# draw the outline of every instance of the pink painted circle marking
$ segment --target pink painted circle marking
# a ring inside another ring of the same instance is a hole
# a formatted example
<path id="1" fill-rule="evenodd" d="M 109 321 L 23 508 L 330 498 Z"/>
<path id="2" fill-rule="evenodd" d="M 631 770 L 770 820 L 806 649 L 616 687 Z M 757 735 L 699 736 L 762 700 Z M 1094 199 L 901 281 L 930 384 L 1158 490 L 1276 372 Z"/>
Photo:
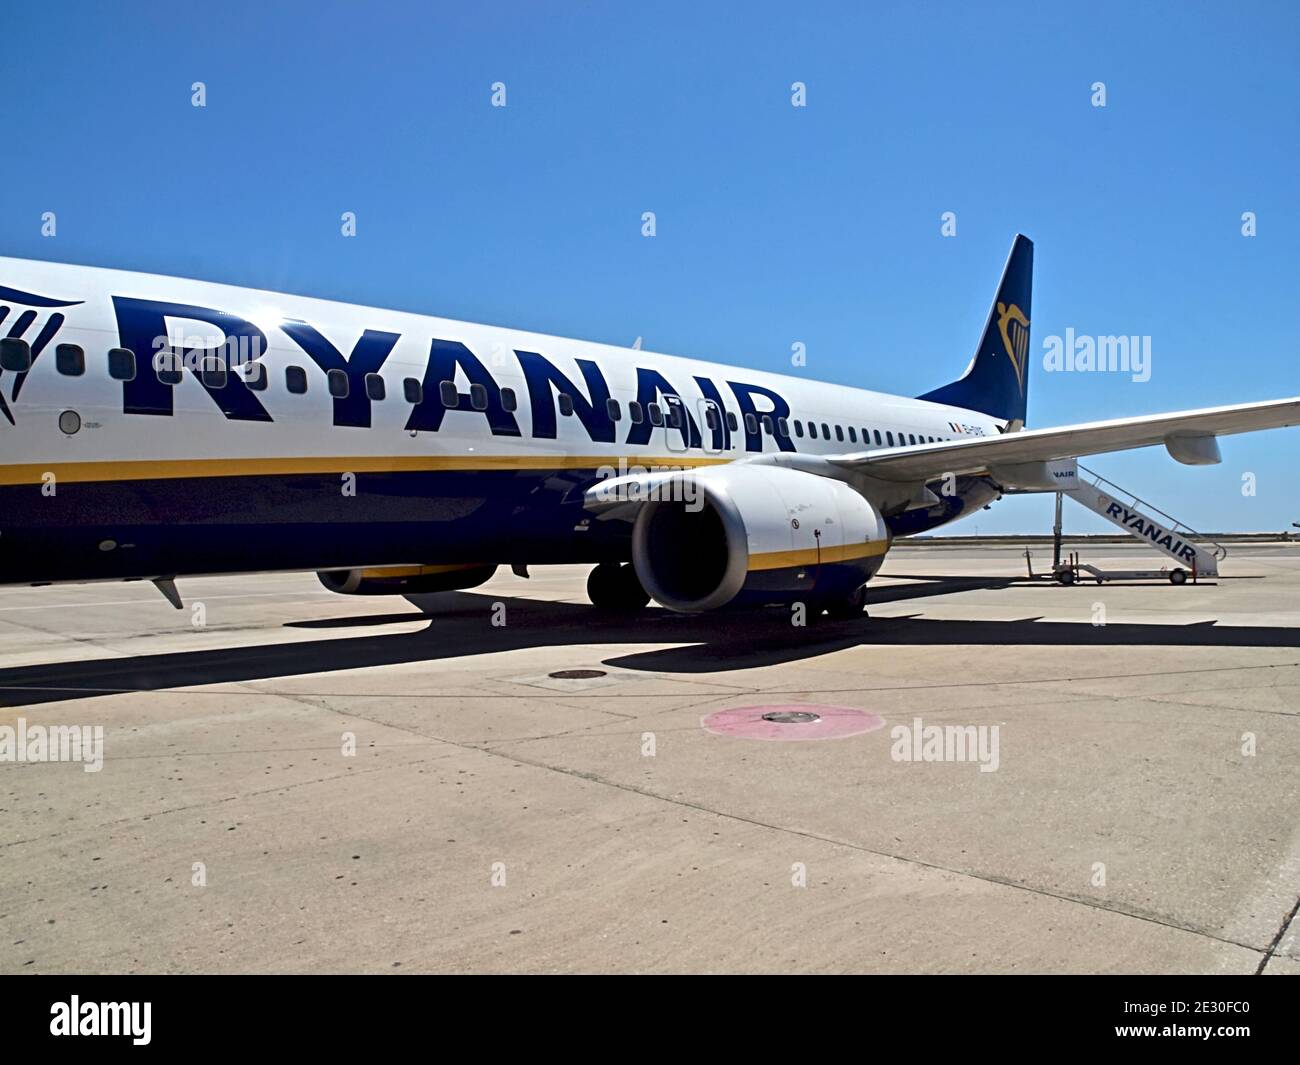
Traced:
<path id="1" fill-rule="evenodd" d="M 715 735 L 752 739 L 779 741 L 837 739 L 866 733 L 884 727 L 884 719 L 875 714 L 852 708 L 809 704 L 784 704 L 731 708 L 701 717 L 701 725 Z M 815 714 L 819 718 L 816 722 L 793 723 L 765 720 L 764 714 Z"/>

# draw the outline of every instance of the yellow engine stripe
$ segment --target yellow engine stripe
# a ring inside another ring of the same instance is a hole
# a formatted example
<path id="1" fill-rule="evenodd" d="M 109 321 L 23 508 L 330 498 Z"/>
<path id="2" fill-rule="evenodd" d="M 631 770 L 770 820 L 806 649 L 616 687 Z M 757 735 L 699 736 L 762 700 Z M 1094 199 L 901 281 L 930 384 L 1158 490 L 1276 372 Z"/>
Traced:
<path id="1" fill-rule="evenodd" d="M 862 543 L 750 554 L 748 568 L 751 572 L 811 565 L 844 562 L 881 555 L 888 551 L 889 541 L 882 540 Z"/>
<path id="2" fill-rule="evenodd" d="M 363 569 L 360 576 L 364 579 L 393 579 L 471 570 L 484 567 L 485 563 L 473 563 L 469 564 L 419 565 L 384 567 Z"/>

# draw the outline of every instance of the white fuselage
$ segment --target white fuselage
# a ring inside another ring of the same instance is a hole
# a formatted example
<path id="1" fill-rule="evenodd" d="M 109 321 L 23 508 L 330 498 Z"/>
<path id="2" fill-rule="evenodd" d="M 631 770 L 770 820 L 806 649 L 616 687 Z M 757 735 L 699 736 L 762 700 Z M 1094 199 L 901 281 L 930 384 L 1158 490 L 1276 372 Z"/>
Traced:
<path id="1" fill-rule="evenodd" d="M 302 568 L 412 561 L 409 533 L 435 499 L 454 503 L 433 508 L 427 561 L 464 556 L 467 542 L 529 560 L 530 536 L 546 541 L 534 561 L 583 556 L 570 514 L 557 522 L 532 509 L 550 506 L 602 467 L 712 464 L 783 451 L 825 456 L 999 432 L 1003 424 L 985 415 L 924 401 L 605 344 L 191 280 L 0 258 L 0 334 L 44 341 L 28 372 L 0 371 L 0 491 L 7 493 L 6 544 L 62 525 L 42 500 L 81 495 L 96 517 L 63 512 L 63 524 L 83 525 L 104 557 L 128 541 L 104 531 L 115 515 L 109 492 L 116 488 L 124 527 L 199 526 L 192 573 L 239 567 L 236 550 L 212 552 L 201 527 L 227 525 L 229 534 L 256 537 L 260 526 L 301 537 Z M 138 546 L 133 564 L 46 559 L 28 570 L 11 560 L 0 580 L 75 579 L 181 571 L 173 555 L 163 566 Z M 370 545 L 350 531 L 346 558 L 318 550 L 310 531 L 369 524 L 382 531 Z M 373 492 L 345 493 L 348 475 L 390 478 Z M 465 476 L 489 471 L 508 478 L 467 492 Z M 469 520 L 494 499 L 493 520 L 515 523 L 511 529 Z M 336 490 L 344 502 L 326 505 L 313 494 Z M 75 375 L 75 356 L 59 346 L 80 348 L 84 371 Z M 158 368 L 174 370 L 179 383 L 160 383 Z M 270 554 L 278 569 L 287 556 L 279 543 Z M 118 379 L 110 375 L 110 349 L 130 349 L 115 356 Z M 243 358 L 261 365 L 250 380 Z M 284 497 L 310 492 L 296 508 Z M 568 535 L 571 551 L 554 542 Z"/>

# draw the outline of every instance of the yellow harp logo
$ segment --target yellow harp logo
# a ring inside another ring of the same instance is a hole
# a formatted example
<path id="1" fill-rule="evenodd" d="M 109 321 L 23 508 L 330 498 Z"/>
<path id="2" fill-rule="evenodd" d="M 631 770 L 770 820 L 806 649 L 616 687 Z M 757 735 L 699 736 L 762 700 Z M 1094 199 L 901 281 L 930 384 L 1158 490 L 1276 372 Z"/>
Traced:
<path id="1" fill-rule="evenodd" d="M 1006 352 L 1012 363 L 1021 392 L 1024 393 L 1024 377 L 1029 337 L 1029 321 L 1015 304 L 1005 304 L 999 301 L 996 305 L 998 320 L 997 324 Z"/>

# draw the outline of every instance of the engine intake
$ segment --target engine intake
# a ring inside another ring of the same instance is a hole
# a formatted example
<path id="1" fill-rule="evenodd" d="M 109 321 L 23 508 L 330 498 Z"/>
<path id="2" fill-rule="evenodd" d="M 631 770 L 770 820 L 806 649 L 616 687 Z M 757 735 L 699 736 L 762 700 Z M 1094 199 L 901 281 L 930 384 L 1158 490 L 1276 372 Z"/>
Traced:
<path id="1" fill-rule="evenodd" d="M 725 607 L 798 602 L 828 602 L 853 592 L 878 571 L 890 542 L 888 528 L 871 503 L 845 483 L 798 470 L 762 465 L 732 465 L 681 474 L 659 487 L 658 497 L 642 504 L 633 528 L 632 553 L 638 579 L 656 601 L 676 611 L 699 612 Z"/>

